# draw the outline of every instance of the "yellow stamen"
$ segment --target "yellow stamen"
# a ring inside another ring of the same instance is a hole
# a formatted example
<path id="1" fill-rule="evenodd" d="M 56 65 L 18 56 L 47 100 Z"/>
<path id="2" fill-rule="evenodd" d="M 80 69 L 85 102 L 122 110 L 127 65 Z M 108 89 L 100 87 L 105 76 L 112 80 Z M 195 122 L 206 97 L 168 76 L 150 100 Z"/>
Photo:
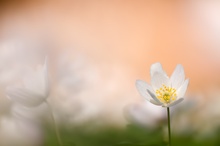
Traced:
<path id="1" fill-rule="evenodd" d="M 156 96 L 161 102 L 169 104 L 167 103 L 169 103 L 175 100 L 176 100 L 177 95 L 176 93 L 176 89 L 171 87 L 167 87 L 167 86 L 163 84 L 162 87 L 157 90 L 156 91 Z"/>

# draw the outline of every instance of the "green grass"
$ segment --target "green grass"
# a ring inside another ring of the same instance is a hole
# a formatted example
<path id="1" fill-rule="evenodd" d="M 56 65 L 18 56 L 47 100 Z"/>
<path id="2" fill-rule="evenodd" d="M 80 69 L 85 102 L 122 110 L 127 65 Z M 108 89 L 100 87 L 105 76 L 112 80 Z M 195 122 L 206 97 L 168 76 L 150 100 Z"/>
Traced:
<path id="1" fill-rule="evenodd" d="M 83 125 L 85 126 L 71 128 L 67 129 L 65 128 L 61 128 L 60 131 L 64 146 L 168 146 L 167 142 L 165 142 L 164 133 L 162 126 L 154 130 L 142 127 L 135 125 L 129 125 L 125 128 L 121 128 L 121 129 L 113 127 L 105 127 L 97 129 L 89 125 Z M 213 135 L 208 138 L 202 138 L 198 139 L 196 133 L 193 133 L 185 135 L 172 135 L 172 146 L 220 146 L 220 129 L 219 132 Z M 59 146 L 55 136 L 54 130 L 49 126 L 45 126 L 45 146 Z"/>

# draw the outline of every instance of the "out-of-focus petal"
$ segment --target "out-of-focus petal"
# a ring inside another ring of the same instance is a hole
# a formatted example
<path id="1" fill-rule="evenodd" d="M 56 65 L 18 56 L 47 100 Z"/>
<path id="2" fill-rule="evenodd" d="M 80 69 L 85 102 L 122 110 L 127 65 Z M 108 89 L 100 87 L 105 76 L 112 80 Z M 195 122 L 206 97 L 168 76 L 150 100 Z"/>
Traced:
<path id="1" fill-rule="evenodd" d="M 184 70 L 182 65 L 178 64 L 175 69 L 170 78 L 171 86 L 174 88 L 178 89 L 183 83 L 185 79 L 185 75 Z"/>
<path id="2" fill-rule="evenodd" d="M 45 62 L 43 68 L 44 83 L 45 91 L 45 96 L 48 96 L 49 94 L 49 85 L 48 72 L 48 58 L 46 55 L 45 60 Z"/>
<path id="3" fill-rule="evenodd" d="M 188 78 L 187 81 L 186 79 L 180 88 L 179 86 L 179 89 L 177 91 L 177 97 L 179 98 L 184 96 L 188 86 L 189 80 Z"/>
<path id="4" fill-rule="evenodd" d="M 45 98 L 42 96 L 38 94 L 34 93 L 33 92 L 28 90 L 28 89 L 16 87 L 7 87 L 6 91 L 7 97 L 13 101 L 14 101 L 20 104 L 28 107 L 32 107 L 37 106 L 42 103 L 44 102 Z"/>
<path id="5" fill-rule="evenodd" d="M 31 69 L 25 74 L 23 81 L 25 88 L 36 93 L 47 97 L 49 94 L 49 87 L 47 65 L 47 56 L 45 59 L 45 62 L 43 66 L 39 66 L 36 71 L 35 71 Z"/>
<path id="6" fill-rule="evenodd" d="M 36 123 L 34 122 L 38 122 L 40 123 L 43 117 L 47 115 L 46 113 L 45 115 L 45 111 L 49 110 L 46 108 L 48 108 L 46 104 L 45 103 L 43 104 L 38 105 L 40 106 L 34 107 L 26 107 L 22 105 L 18 104 L 15 103 L 14 105 L 13 103 L 12 110 L 11 109 L 13 116 L 17 118 L 18 119 L 22 120 L 26 120 Z"/>
<path id="7" fill-rule="evenodd" d="M 153 77 L 155 73 L 158 73 L 165 74 L 163 75 L 167 77 L 167 75 L 165 71 L 163 69 L 161 64 L 159 63 L 155 63 L 151 65 L 150 71 L 151 79 Z"/>

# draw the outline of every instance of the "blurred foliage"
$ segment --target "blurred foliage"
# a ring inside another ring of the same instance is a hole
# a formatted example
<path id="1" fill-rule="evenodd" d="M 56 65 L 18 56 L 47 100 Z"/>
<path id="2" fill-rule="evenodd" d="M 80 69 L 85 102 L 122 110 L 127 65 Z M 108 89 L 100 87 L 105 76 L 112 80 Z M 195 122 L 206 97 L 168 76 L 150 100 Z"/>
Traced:
<path id="1" fill-rule="evenodd" d="M 97 128 L 86 125 L 80 127 L 75 127 L 67 129 L 65 128 L 60 129 L 61 134 L 64 146 L 166 146 L 168 145 L 164 137 L 164 131 L 162 126 L 155 129 L 150 129 L 143 127 L 135 125 L 128 125 L 127 127 L 123 128 L 108 127 L 95 129 Z M 204 138 L 200 138 L 196 137 L 196 133 L 187 134 L 183 135 L 172 135 L 172 145 L 175 146 L 220 146 L 220 141 L 219 137 L 220 135 L 220 128 L 218 133 Z M 46 126 L 45 131 L 45 146 L 58 146 L 54 131 L 52 127 Z"/>

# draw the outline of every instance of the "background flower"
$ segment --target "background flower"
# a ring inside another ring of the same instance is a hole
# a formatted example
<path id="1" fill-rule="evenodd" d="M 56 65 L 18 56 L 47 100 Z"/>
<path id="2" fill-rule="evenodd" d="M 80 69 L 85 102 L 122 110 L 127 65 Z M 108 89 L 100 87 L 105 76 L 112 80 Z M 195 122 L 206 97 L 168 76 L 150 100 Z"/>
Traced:
<path id="1" fill-rule="evenodd" d="M 23 81 L 23 87 L 19 87 L 11 86 L 7 87 L 7 96 L 12 100 L 20 104 L 28 107 L 31 106 L 36 106 L 44 102 L 48 96 L 49 94 L 48 76 L 47 71 L 47 60 L 46 58 L 44 65 L 38 68 L 36 72 L 32 71 L 31 71 L 28 73 L 26 75 Z"/>
<path id="2" fill-rule="evenodd" d="M 166 110 L 160 107 L 156 107 L 153 105 L 147 102 L 142 102 L 140 103 L 134 103 L 127 106 L 126 107 L 124 113 L 125 111 L 125 116 L 128 120 L 129 122 L 133 123 L 149 128 L 158 128 L 157 126 L 161 125 L 159 123 L 166 118 Z"/>

